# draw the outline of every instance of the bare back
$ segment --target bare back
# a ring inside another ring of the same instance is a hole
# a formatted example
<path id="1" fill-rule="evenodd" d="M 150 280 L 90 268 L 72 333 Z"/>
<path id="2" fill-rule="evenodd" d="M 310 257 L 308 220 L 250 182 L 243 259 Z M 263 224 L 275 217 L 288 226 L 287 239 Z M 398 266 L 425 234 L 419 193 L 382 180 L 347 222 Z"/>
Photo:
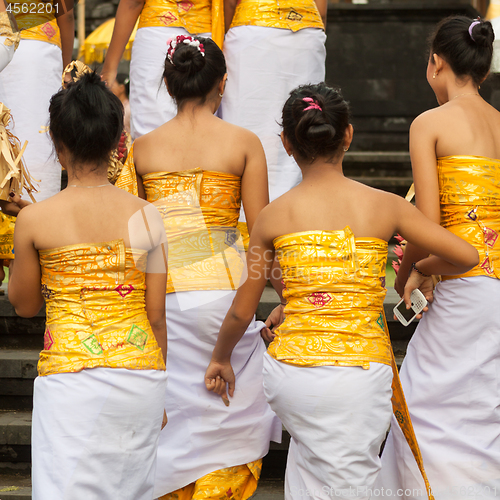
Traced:
<path id="1" fill-rule="evenodd" d="M 109 185 L 105 187 L 93 188 L 75 188 L 69 187 L 51 198 L 28 207 L 22 210 L 29 212 L 28 224 L 34 247 L 38 250 L 56 248 L 69 245 L 88 243 L 100 243 L 119 239 L 123 240 L 126 247 L 150 249 L 150 242 L 136 238 L 139 231 L 133 224 L 144 225 L 142 213 L 146 214 L 150 231 L 156 243 L 163 233 L 163 228 L 159 213 L 148 203 L 113 186 Z"/>
<path id="2" fill-rule="evenodd" d="M 314 180 L 306 179 L 300 184 L 276 200 L 266 208 L 266 220 L 273 220 L 272 225 L 268 226 L 272 234 L 267 235 L 272 239 L 289 233 L 316 230 L 332 231 L 344 229 L 348 225 L 356 237 L 377 238 L 387 241 L 392 237 L 396 226 L 398 207 L 402 200 L 392 194 L 371 188 L 347 178 L 340 173 L 331 171 L 320 175 Z"/>
<path id="3" fill-rule="evenodd" d="M 176 117 L 153 131 L 136 140 L 134 147 L 134 162 L 139 175 L 155 172 L 168 172 L 188 170 L 196 168 L 233 174 L 240 177 L 243 175 L 248 159 L 258 152 L 260 142 L 254 134 L 242 128 L 225 122 L 209 113 L 198 113 L 194 116 L 190 116 L 186 113 Z"/>
<path id="4" fill-rule="evenodd" d="M 432 111 L 432 120 L 435 124 L 430 124 L 436 135 L 436 156 L 441 157 L 457 155 L 474 156 L 481 156 L 500 159 L 500 113 L 480 97 L 472 95 L 468 96 L 463 95 Z"/>

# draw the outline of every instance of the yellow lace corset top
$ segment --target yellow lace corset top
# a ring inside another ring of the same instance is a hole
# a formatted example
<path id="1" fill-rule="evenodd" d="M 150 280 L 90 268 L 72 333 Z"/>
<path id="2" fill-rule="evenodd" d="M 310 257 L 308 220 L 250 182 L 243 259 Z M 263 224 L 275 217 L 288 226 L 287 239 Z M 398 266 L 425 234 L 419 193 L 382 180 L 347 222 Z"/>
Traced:
<path id="1" fill-rule="evenodd" d="M 441 225 L 470 243 L 477 249 L 480 257 L 479 265 L 466 273 L 459 276 L 444 276 L 443 279 L 484 275 L 500 279 L 500 160 L 474 156 L 450 156 L 439 158 L 437 163 L 440 197 Z"/>
<path id="2" fill-rule="evenodd" d="M 183 0 L 179 1 L 169 0 L 146 0 L 145 4 L 140 15 L 139 24 L 138 28 L 149 27 L 183 27 L 191 34 L 211 33 L 212 29 L 212 4 L 211 0 Z"/>
<path id="3" fill-rule="evenodd" d="M 153 369 L 166 370 L 163 358 L 148 320 L 145 308 L 145 267 L 148 254 L 144 251 L 125 248 L 122 239 L 100 244 L 79 244 L 54 249 L 39 251 L 39 257 L 42 270 L 42 290 L 46 303 L 46 329 L 44 337 L 44 349 L 41 353 L 38 368 L 40 376 L 65 372 L 75 372 L 88 368 L 102 367 L 136 369 Z"/>
<path id="4" fill-rule="evenodd" d="M 243 246 L 237 226 L 241 200 L 241 177 L 226 173 L 196 169 L 182 171 L 149 173 L 142 177 L 147 200 L 153 203 L 162 215 L 168 240 L 168 272 L 167 293 L 183 291 L 202 290 L 233 290 L 237 288 L 244 268 L 244 261 L 242 257 Z"/>
<path id="5" fill-rule="evenodd" d="M 241 0 L 236 9 L 232 22 L 231 27 L 246 25 L 250 25 L 277 28 L 292 30 L 293 32 L 306 28 L 317 28 L 324 29 L 324 25 L 314 0 Z"/>
<path id="6" fill-rule="evenodd" d="M 361 366 L 368 369 L 370 361 L 391 365 L 391 345 L 386 333 L 383 306 L 385 294 L 385 269 L 387 257 L 387 242 L 374 238 L 355 238 L 350 228 L 338 231 L 311 231 L 288 234 L 274 239 L 276 254 L 281 266 L 284 285 L 283 297 L 288 301 L 285 310 L 286 319 L 276 331 L 276 337 L 269 346 L 268 353 L 279 361 L 300 366 L 337 365 L 344 366 Z"/>
<path id="7" fill-rule="evenodd" d="M 15 17 L 21 34 L 21 38 L 42 41 L 61 46 L 60 32 L 55 17 L 55 15 L 60 7 L 58 4 L 54 5 L 52 1 L 36 0 L 7 0 L 7 4 L 10 4 L 9 8 Z"/>

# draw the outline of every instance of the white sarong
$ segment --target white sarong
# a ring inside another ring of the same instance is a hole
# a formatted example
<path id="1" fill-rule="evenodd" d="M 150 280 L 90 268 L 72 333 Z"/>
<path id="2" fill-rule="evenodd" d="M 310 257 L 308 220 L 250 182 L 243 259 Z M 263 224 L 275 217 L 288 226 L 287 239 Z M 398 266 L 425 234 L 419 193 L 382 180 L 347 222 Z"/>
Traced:
<path id="1" fill-rule="evenodd" d="M 5 67 L 10 63 L 14 55 L 16 49 L 14 44 L 10 45 L 6 45 L 7 37 L 5 36 L 0 36 L 0 72 L 2 72 Z"/>
<path id="2" fill-rule="evenodd" d="M 62 64 L 62 53 L 59 47 L 51 43 L 34 40 L 21 39 L 19 46 L 13 57 L 11 62 L 0 75 L 0 100 L 11 110 L 14 124 L 12 131 L 22 143 L 28 140 L 28 145 L 23 157 L 30 173 L 34 179 L 40 181 L 38 191 L 34 196 L 37 201 L 41 201 L 59 192 L 61 187 L 61 166 L 56 160 L 57 156 L 53 148 L 49 133 L 46 128 L 49 123 L 49 103 L 53 94 L 57 93 L 61 86 Z"/>
<path id="3" fill-rule="evenodd" d="M 101 368 L 93 368 L 74 373 L 62 373 L 36 378 L 34 388 L 34 403 L 32 433 L 32 465 L 33 500 L 152 500 L 155 458 L 163 412 L 163 399 L 166 387 L 167 372 L 158 370 L 136 370 Z"/>
<path id="4" fill-rule="evenodd" d="M 285 500 L 302 500 L 313 499 L 330 500 L 338 498 L 349 499 L 361 499 L 370 498 L 374 482 L 380 467 L 379 452 L 389 424 L 392 412 L 391 396 L 392 370 L 390 366 L 377 363 L 370 363 L 370 368 L 329 366 L 307 367 L 294 366 L 277 361 L 266 353 L 264 360 L 264 384 L 266 397 L 271 407 L 281 419 L 291 436 L 285 480 Z"/>
<path id="5" fill-rule="evenodd" d="M 162 77 L 164 68 L 168 40 L 178 35 L 189 35 L 188 31 L 179 27 L 146 27 L 138 29 L 132 48 L 132 54 L 130 66 L 130 93 L 129 97 L 131 117 L 131 133 L 133 140 L 150 132 L 171 119 L 177 114 L 177 108 L 175 103 L 168 93 Z M 204 33 L 196 36 L 210 37 L 210 33 Z"/>
<path id="6" fill-rule="evenodd" d="M 324 82 L 326 51 L 325 46 L 326 36 L 323 30 L 316 28 L 307 28 L 294 32 L 290 30 L 256 26 L 240 26 L 229 29 L 224 42 L 224 49 L 228 70 L 228 78 L 220 111 L 221 118 L 229 122 L 246 128 L 257 134 L 262 143 L 265 151 L 268 169 L 270 201 L 274 200 L 300 182 L 301 178 L 300 170 L 293 158 L 287 155 L 280 138 L 282 108 L 291 91 L 299 85 Z"/>
<path id="7" fill-rule="evenodd" d="M 409 410 L 432 491 L 436 500 L 500 497 L 500 280 L 486 277 L 473 277 L 444 281 L 437 285 L 434 300 L 420 322 L 409 345 L 400 375 Z M 376 485 L 391 490 L 394 499 L 427 498 L 420 473 L 398 425 L 393 416 L 390 434 L 382 456 L 382 469 Z"/>
<path id="8" fill-rule="evenodd" d="M 267 454 L 271 440 L 280 442 L 281 438 L 281 424 L 266 402 L 263 390 L 262 367 L 265 345 L 259 334 L 264 323 L 253 321 L 234 350 L 231 361 L 236 378 L 236 390 L 228 408 L 219 396 L 206 390 L 204 379 L 205 372 L 210 360 L 220 327 L 235 295 L 235 291 L 187 291 L 167 294 L 166 300 L 168 341 L 167 367 L 170 372 L 165 404 L 169 422 L 161 433 L 158 450 L 155 485 L 155 498 L 170 493 L 195 481 L 207 474 L 223 468 L 241 465 L 260 459 Z M 179 302 L 199 304 L 187 310 L 180 306 Z"/>

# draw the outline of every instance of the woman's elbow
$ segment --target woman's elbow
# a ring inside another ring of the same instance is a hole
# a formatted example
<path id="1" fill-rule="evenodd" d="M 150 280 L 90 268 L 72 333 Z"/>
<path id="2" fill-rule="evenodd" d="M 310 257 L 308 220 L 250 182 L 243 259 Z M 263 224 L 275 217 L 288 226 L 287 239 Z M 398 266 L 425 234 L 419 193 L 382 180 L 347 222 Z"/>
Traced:
<path id="1" fill-rule="evenodd" d="M 11 302 L 14 308 L 17 315 L 24 318 L 30 318 L 35 316 L 39 313 L 43 306 L 43 300 L 39 303 L 27 303 L 23 301 L 19 301 L 19 303 Z"/>

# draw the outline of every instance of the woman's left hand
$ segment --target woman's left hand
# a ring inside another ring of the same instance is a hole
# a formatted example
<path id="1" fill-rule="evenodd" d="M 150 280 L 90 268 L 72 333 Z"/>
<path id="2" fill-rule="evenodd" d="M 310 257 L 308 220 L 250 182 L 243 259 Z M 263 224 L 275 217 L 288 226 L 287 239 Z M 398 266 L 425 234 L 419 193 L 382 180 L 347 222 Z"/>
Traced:
<path id="1" fill-rule="evenodd" d="M 220 395 L 225 405 L 230 406 L 228 395 L 233 398 L 235 386 L 235 377 L 230 362 L 222 363 L 211 360 L 211 361 L 206 371 L 205 378 L 205 383 L 207 390 L 212 391 Z"/>
<path id="2" fill-rule="evenodd" d="M 166 415 L 166 410 L 164 410 L 163 415 L 163 417 L 161 427 L 161 431 L 167 425 L 168 421 L 167 414 Z"/>
<path id="3" fill-rule="evenodd" d="M 425 289 L 429 279 L 432 281 L 432 277 L 426 277 L 414 270 L 410 274 L 404 288 L 404 293 L 403 297 L 408 310 L 411 306 L 411 294 L 414 290 L 422 287 Z M 423 313 L 429 311 L 427 305 L 422 311 Z M 422 317 L 422 313 L 421 313 L 416 316 L 416 319 L 420 319 Z M 424 295 L 428 295 L 427 290 Z"/>
<path id="4" fill-rule="evenodd" d="M 13 193 L 9 193 L 11 201 L 0 200 L 0 208 L 3 213 L 7 215 L 13 216 L 17 216 L 21 209 L 31 204 L 31 201 L 23 200 L 19 195 L 12 192 Z"/>

